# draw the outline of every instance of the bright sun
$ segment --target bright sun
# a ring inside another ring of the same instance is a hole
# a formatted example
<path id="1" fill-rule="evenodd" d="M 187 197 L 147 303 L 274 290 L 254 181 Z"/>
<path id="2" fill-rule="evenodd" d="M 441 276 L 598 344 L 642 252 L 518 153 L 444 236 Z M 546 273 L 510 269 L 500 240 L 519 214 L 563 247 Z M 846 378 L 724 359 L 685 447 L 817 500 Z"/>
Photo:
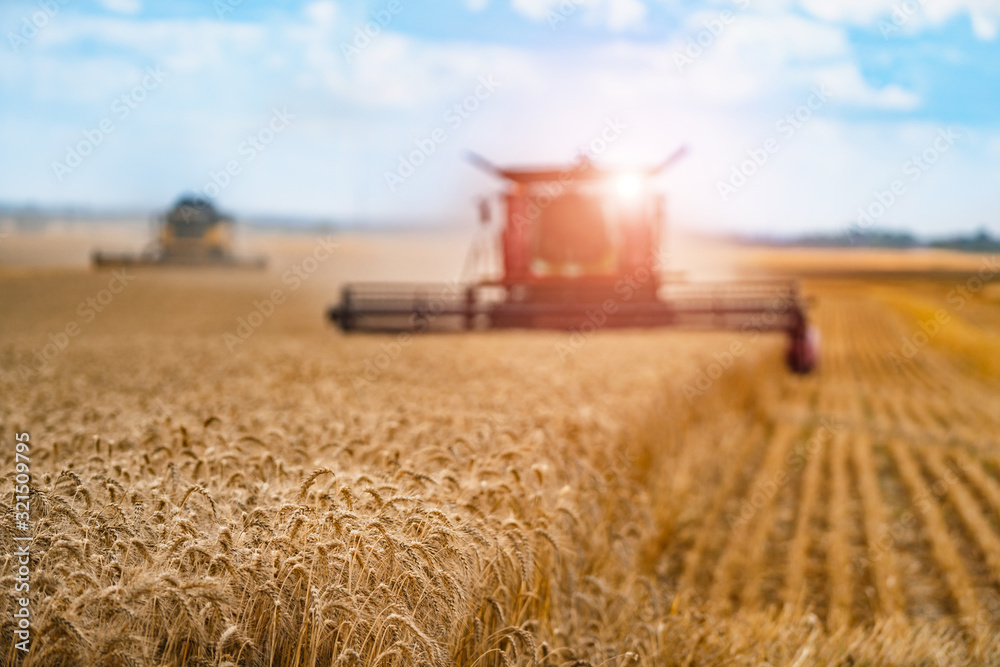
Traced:
<path id="1" fill-rule="evenodd" d="M 639 174 L 631 173 L 624 173 L 616 176 L 614 180 L 614 187 L 615 191 L 620 197 L 631 200 L 636 199 L 641 195 L 643 188 L 643 179 Z"/>

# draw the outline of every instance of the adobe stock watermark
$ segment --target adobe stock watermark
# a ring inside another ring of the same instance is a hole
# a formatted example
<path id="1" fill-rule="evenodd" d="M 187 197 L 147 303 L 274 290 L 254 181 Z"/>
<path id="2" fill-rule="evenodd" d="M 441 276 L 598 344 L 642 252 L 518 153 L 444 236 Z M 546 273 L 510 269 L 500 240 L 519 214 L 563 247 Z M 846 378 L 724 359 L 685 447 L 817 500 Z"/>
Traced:
<path id="1" fill-rule="evenodd" d="M 926 0 L 903 0 L 894 4 L 888 20 L 883 18 L 878 21 L 878 27 L 881 34 L 884 39 L 888 39 L 893 34 L 898 32 L 921 10 L 926 2 Z"/>
<path id="2" fill-rule="evenodd" d="M 12 571 L 17 575 L 12 577 L 14 581 L 12 602 L 16 603 L 12 616 L 16 628 L 13 633 L 18 640 L 14 645 L 17 650 L 26 653 L 30 650 L 31 636 L 31 555 L 30 546 L 33 540 L 30 513 L 31 479 L 30 456 L 30 436 L 28 432 L 15 433 L 14 450 L 15 455 L 13 497 L 13 526 L 19 534 L 12 537 L 16 547 L 12 554 L 8 556 Z"/>
<path id="3" fill-rule="evenodd" d="M 7 39 L 12 49 L 15 53 L 19 52 L 20 48 L 36 37 L 62 10 L 65 6 L 69 4 L 70 0 L 39 0 L 37 3 L 38 9 L 29 14 L 22 17 L 17 32 L 7 31 Z"/>
<path id="4" fill-rule="evenodd" d="M 76 309 L 78 319 L 69 320 L 62 329 L 48 334 L 46 343 L 39 349 L 35 349 L 31 365 L 20 364 L 16 370 L 22 382 L 34 378 L 50 367 L 50 363 L 69 347 L 71 340 L 83 332 L 84 326 L 91 323 L 112 304 L 117 295 L 121 294 L 136 277 L 123 269 L 113 271 L 106 287 L 79 303 Z"/>
<path id="5" fill-rule="evenodd" d="M 727 513 L 726 520 L 730 529 L 738 529 L 746 527 L 756 514 L 770 502 L 792 479 L 792 474 L 802 470 L 811 458 L 830 445 L 836 435 L 846 426 L 826 417 L 821 417 L 817 428 L 808 441 L 799 443 L 786 455 L 782 469 L 776 471 L 770 479 L 759 480 L 746 497 L 741 502 L 738 513 Z"/>
<path id="6" fill-rule="evenodd" d="M 529 200 L 524 212 L 516 211 L 511 220 L 513 225 L 520 230 L 534 222 L 548 206 L 564 193 L 566 189 L 579 173 L 591 167 L 593 159 L 601 155 L 620 138 L 629 125 L 617 117 L 606 120 L 601 130 L 585 145 L 578 148 L 579 157 L 570 168 L 561 172 L 555 182 L 545 182 Z"/>
<path id="7" fill-rule="evenodd" d="M 246 341 L 274 315 L 280 305 L 286 301 L 288 295 L 299 290 L 333 254 L 341 245 L 329 235 L 318 239 L 310 255 L 288 268 L 281 276 L 281 281 L 288 289 L 274 288 L 264 299 L 252 301 L 253 308 L 245 317 L 241 316 L 236 319 L 236 326 L 233 332 L 223 333 L 223 341 L 230 353 L 235 353 L 237 347 Z"/>
<path id="8" fill-rule="evenodd" d="M 856 237 L 864 235 L 878 221 L 908 192 L 909 186 L 918 182 L 955 144 L 962 136 L 952 125 L 939 130 L 936 137 L 921 153 L 912 156 L 904 162 L 901 168 L 903 178 L 894 179 L 885 189 L 875 191 L 869 204 L 858 208 L 856 220 L 845 227 L 844 231 L 848 239 L 852 244 L 856 242 Z"/>
<path id="9" fill-rule="evenodd" d="M 965 469 L 960 462 L 945 463 L 945 476 L 936 479 L 917 496 L 913 500 L 909 508 L 904 510 L 896 521 L 889 525 L 884 533 L 860 555 L 854 558 L 854 565 L 857 571 L 862 572 L 869 568 L 897 545 L 905 539 L 907 534 L 919 521 L 918 515 L 922 515 L 933 508 L 938 500 L 944 497 L 952 485 L 959 484 Z"/>
<path id="10" fill-rule="evenodd" d="M 546 10 L 545 18 L 551 30 L 556 30 L 560 23 L 565 22 L 578 12 L 581 7 L 592 5 L 591 0 L 560 0 L 557 6 Z"/>
<path id="11" fill-rule="evenodd" d="M 618 116 L 612 118 L 606 119 L 602 129 L 584 146 L 579 148 L 580 153 L 592 159 L 603 154 L 611 145 L 615 143 L 630 126 L 626 123 Z"/>
<path id="12" fill-rule="evenodd" d="M 889 358 L 898 373 L 904 364 L 912 362 L 919 352 L 931 342 L 952 319 L 952 315 L 962 311 L 970 299 L 984 289 L 1000 272 L 1000 256 L 994 255 L 983 260 L 978 272 L 963 283 L 959 283 L 946 294 L 946 302 L 952 307 L 950 311 L 944 308 L 937 309 L 931 317 L 919 322 L 916 330 L 904 338 L 898 353 L 890 353 Z"/>
<path id="13" fill-rule="evenodd" d="M 708 392 L 735 364 L 749 349 L 742 341 L 733 341 L 726 350 L 713 354 L 711 361 L 697 371 L 692 381 L 686 382 L 682 387 L 683 394 L 689 403 Z M 779 318 L 799 307 L 793 295 L 783 292 L 776 294 L 771 306 L 761 314 L 755 316 L 741 326 L 741 333 L 748 335 L 750 344 L 756 342 L 762 333 L 774 331 Z"/>
<path id="14" fill-rule="evenodd" d="M 82 131 L 83 138 L 75 143 L 66 146 L 66 153 L 63 161 L 53 161 L 51 165 L 54 174 L 60 183 L 70 174 L 83 164 L 84 160 L 94 152 L 116 128 L 116 123 L 126 120 L 148 97 L 150 93 L 158 88 L 169 75 L 158 66 L 145 68 L 146 73 L 138 84 L 115 99 L 110 106 L 111 115 L 100 120 L 96 126 Z"/>
<path id="15" fill-rule="evenodd" d="M 437 127 L 424 137 L 414 140 L 414 150 L 399 156 L 396 169 L 392 171 L 386 170 L 383 176 L 389 191 L 393 193 L 423 165 L 448 139 L 449 133 L 459 129 L 474 113 L 480 109 L 483 103 L 491 98 L 504 83 L 495 79 L 494 75 L 480 77 L 474 90 L 459 102 L 454 104 L 443 114 L 442 119 L 446 127 Z"/>
<path id="16" fill-rule="evenodd" d="M 227 15 L 232 13 L 243 4 L 244 0 L 213 0 L 213 8 L 218 19 L 222 20 L 226 19 Z"/>
<path id="17" fill-rule="evenodd" d="M 681 51 L 673 52 L 673 59 L 678 71 L 682 74 L 708 51 L 726 31 L 728 27 L 737 21 L 738 13 L 728 10 L 723 10 L 712 16 L 701 20 L 702 30 L 687 38 L 685 47 Z M 751 4 L 750 0 L 731 0 L 733 4 L 741 11 L 748 9 Z"/>
<path id="18" fill-rule="evenodd" d="M 221 170 L 209 170 L 209 179 L 200 188 L 196 188 L 195 192 L 202 197 L 217 198 L 232 182 L 234 177 L 239 176 L 245 167 L 250 164 L 261 154 L 266 151 L 268 147 L 278 135 L 285 131 L 295 117 L 284 108 L 280 110 L 274 109 L 271 117 L 255 132 L 247 136 L 245 140 L 237 147 L 238 158 L 231 159 L 226 162 Z"/>
<path id="19" fill-rule="evenodd" d="M 774 125 L 777 136 L 768 137 L 760 146 L 747 150 L 747 159 L 733 166 L 727 180 L 718 180 L 716 186 L 722 201 L 727 203 L 731 196 L 747 185 L 750 181 L 786 143 L 794 137 L 835 94 L 825 83 L 811 89 L 811 93 L 804 103 L 781 118 Z"/>
<path id="20" fill-rule="evenodd" d="M 353 64 L 354 60 L 366 49 L 367 49 L 382 32 L 389 27 L 396 17 L 404 10 L 405 6 L 401 0 L 389 0 L 384 7 L 371 14 L 371 19 L 361 26 L 355 26 L 353 33 L 353 38 L 351 42 L 341 42 L 340 47 L 341 52 L 347 62 Z"/>
<path id="21" fill-rule="evenodd" d="M 423 309 L 419 314 L 415 312 L 411 314 L 408 323 L 411 330 L 398 332 L 392 341 L 381 345 L 379 351 L 364 360 L 362 372 L 353 376 L 351 380 L 353 388 L 357 390 L 371 385 L 377 381 L 414 341 L 415 336 L 428 331 L 435 320 L 443 314 L 447 306 L 459 299 L 464 299 L 467 288 L 453 280 L 442 285 L 437 293 L 427 297 Z"/>
<path id="22" fill-rule="evenodd" d="M 666 267 L 672 253 L 661 251 L 653 251 L 649 264 L 640 266 L 616 282 L 613 289 L 617 297 L 607 299 L 585 311 L 584 320 L 576 327 L 572 327 L 566 340 L 557 342 L 554 347 L 561 360 L 565 362 L 571 356 L 583 348 L 596 332 L 606 326 L 609 320 L 617 314 L 623 304 L 630 303 L 637 294 L 659 273 Z"/>

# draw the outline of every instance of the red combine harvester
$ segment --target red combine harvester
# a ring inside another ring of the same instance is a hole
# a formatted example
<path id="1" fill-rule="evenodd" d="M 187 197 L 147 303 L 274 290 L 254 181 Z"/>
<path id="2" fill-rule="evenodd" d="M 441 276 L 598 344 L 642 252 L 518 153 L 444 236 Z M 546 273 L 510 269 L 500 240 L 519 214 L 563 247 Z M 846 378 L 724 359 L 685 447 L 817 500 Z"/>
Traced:
<path id="1" fill-rule="evenodd" d="M 503 196 L 507 216 L 468 284 L 423 285 L 379 283 L 345 285 L 340 303 L 329 310 L 329 317 L 344 331 L 413 331 L 518 328 L 588 331 L 598 328 L 673 327 L 695 329 L 726 329 L 747 332 L 784 332 L 788 337 L 787 365 L 795 374 L 812 372 L 818 358 L 818 337 L 810 324 L 795 282 L 772 280 L 745 282 L 691 282 L 665 279 L 660 240 L 664 216 L 664 198 L 650 189 L 649 181 L 683 155 L 683 148 L 663 164 L 651 169 L 602 169 L 583 158 L 563 170 L 500 169 L 474 155 L 474 163 L 510 184 Z M 485 200 L 481 207 L 481 222 L 489 226 L 491 209 Z"/>

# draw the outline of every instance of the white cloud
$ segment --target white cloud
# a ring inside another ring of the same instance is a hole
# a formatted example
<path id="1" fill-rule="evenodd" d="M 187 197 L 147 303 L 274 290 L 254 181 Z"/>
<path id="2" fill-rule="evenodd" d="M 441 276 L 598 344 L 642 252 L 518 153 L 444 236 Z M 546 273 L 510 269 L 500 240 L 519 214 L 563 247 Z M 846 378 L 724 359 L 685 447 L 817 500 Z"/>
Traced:
<path id="1" fill-rule="evenodd" d="M 177 54 L 189 52 L 227 57 L 226 52 L 233 49 L 242 52 L 259 48 L 268 29 L 264 25 L 199 19 L 185 20 L 181 19 L 139 20 L 120 18 L 97 18 L 81 17 L 70 23 L 54 23 L 39 34 L 38 40 L 46 46 L 72 46 L 91 40 L 103 44 L 126 48 L 155 59 L 165 54 Z"/>
<path id="2" fill-rule="evenodd" d="M 489 0 L 464 0 L 466 6 L 470 11 L 477 12 L 484 10 L 489 4 Z"/>
<path id="3" fill-rule="evenodd" d="M 542 21 L 546 19 L 547 14 L 558 6 L 560 0 L 512 0 L 511 4 L 514 10 L 531 19 L 537 21 Z"/>
<path id="4" fill-rule="evenodd" d="M 170 87 L 177 81 L 189 82 L 188 75 L 210 71 L 227 74 L 265 45 L 266 28 L 259 25 L 198 19 L 137 20 L 132 18 L 81 16 L 70 22 L 53 22 L 36 37 L 36 47 L 29 57 L 18 57 L 16 68 L 4 70 L 7 77 L 19 77 L 21 87 L 32 90 L 40 99 L 64 105 L 96 103 L 107 104 L 141 79 L 147 66 L 161 67 L 171 78 Z M 66 52 L 89 42 L 110 46 L 115 53 L 103 52 L 65 56 Z"/>
<path id="5" fill-rule="evenodd" d="M 304 11 L 309 20 L 315 24 L 326 26 L 333 23 L 337 15 L 337 5 L 331 0 L 317 0 L 305 6 Z"/>
<path id="6" fill-rule="evenodd" d="M 511 0 L 511 4 L 514 10 L 532 20 L 539 21 L 543 21 L 549 18 L 550 13 L 555 14 L 559 13 L 559 5 L 564 0 Z M 590 9 L 594 8 L 602 0 L 581 0 L 574 2 L 571 0 L 568 4 L 569 7 L 574 7 Z"/>
<path id="7" fill-rule="evenodd" d="M 602 25 L 611 31 L 618 32 L 642 27 L 645 23 L 647 8 L 645 0 L 510 0 L 513 9 L 529 19 L 539 22 L 549 22 L 555 28 L 574 20 L 580 20 L 590 24 Z"/>
<path id="8" fill-rule="evenodd" d="M 890 84 L 882 88 L 875 88 L 865 81 L 858 67 L 849 61 L 836 66 L 817 68 L 814 79 L 829 86 L 837 103 L 881 109 L 910 110 L 917 108 L 921 102 L 920 96 L 895 84 Z"/>
<path id="9" fill-rule="evenodd" d="M 641 26 L 646 19 L 647 8 L 643 0 L 608 0 L 607 7 L 607 23 L 610 30 L 618 32 L 633 27 Z"/>
<path id="10" fill-rule="evenodd" d="M 817 82 L 816 68 L 834 62 L 847 62 L 850 58 L 850 46 L 843 28 L 798 16 L 782 14 L 772 15 L 738 14 L 716 38 L 698 51 L 700 39 L 711 34 L 705 23 L 718 19 L 718 13 L 701 12 L 688 18 L 683 34 L 670 43 L 668 48 L 672 58 L 694 54 L 693 60 L 682 68 L 676 61 L 670 64 L 674 74 L 680 74 L 700 94 L 719 101 L 741 101 L 781 92 L 795 86 L 812 85 Z"/>
<path id="11" fill-rule="evenodd" d="M 100 4 L 106 9 L 116 12 L 126 14 L 135 14 L 142 10 L 142 5 L 140 0 L 100 0 Z"/>
<path id="12" fill-rule="evenodd" d="M 998 29 L 997 23 L 998 21 L 997 17 L 988 16 L 985 12 L 981 12 L 975 11 L 971 15 L 973 30 L 978 38 L 985 41 L 992 41 L 997 37 Z"/>
<path id="13" fill-rule="evenodd" d="M 827 0 L 800 0 L 801 6 L 813 16 L 829 21 L 863 26 L 878 27 L 885 34 L 893 34 L 896 28 L 911 31 L 939 25 L 958 15 L 965 14 L 969 16 L 975 36 L 987 42 L 996 39 L 998 32 L 997 24 L 1000 19 L 1000 5 L 994 0 L 911 0 L 907 3 L 900 0 L 838 0 L 834 3 Z"/>
<path id="14" fill-rule="evenodd" d="M 226 159 L 259 109 L 275 102 L 303 112 L 294 130 L 302 133 L 297 145 L 288 134 L 259 166 L 261 179 L 275 175 L 280 154 L 288 165 L 315 164 L 315 178 L 293 168 L 273 188 L 251 187 L 252 180 L 242 181 L 226 193 L 236 208 L 248 202 L 294 200 L 287 192 L 300 192 L 329 214 L 397 216 L 416 209 L 435 216 L 446 203 L 467 195 L 445 190 L 466 177 L 460 151 L 473 148 L 504 164 L 567 159 L 611 117 L 620 115 L 630 126 L 604 159 L 653 164 L 683 142 L 692 146 L 692 156 L 669 176 L 668 187 L 677 219 L 738 227 L 785 220 L 788 225 L 842 222 L 925 141 L 926 128 L 908 138 L 895 123 L 863 123 L 838 116 L 845 106 L 909 111 L 922 103 L 918 95 L 897 85 L 875 85 L 865 79 L 847 34 L 847 24 L 870 19 L 869 11 L 850 0 L 844 9 L 829 8 L 830 21 L 793 12 L 782 0 L 755 0 L 686 71 L 679 71 L 673 55 L 703 28 L 707 12 L 686 17 L 682 30 L 662 41 L 620 39 L 570 51 L 424 39 L 383 29 L 350 65 L 340 51 L 341 40 L 350 40 L 354 26 L 341 21 L 333 2 L 313 2 L 289 20 L 259 23 L 82 17 L 72 22 L 53 22 L 22 57 L 0 52 L 0 80 L 63 114 L 66 131 L 42 147 L 31 145 L 41 175 L 66 142 L 107 113 L 107 104 L 133 82 L 147 62 L 162 63 L 174 77 L 143 110 L 124 123 L 79 179 L 72 196 L 87 197 L 90 187 L 118 196 L 119 164 L 134 164 L 138 183 L 158 164 L 172 165 L 176 182 L 199 177 Z M 442 112 L 473 90 L 479 77 L 492 74 L 505 84 L 459 132 L 455 132 L 401 197 L 388 197 L 380 176 L 398 154 L 441 122 Z M 782 149 L 732 206 L 720 203 L 714 187 L 717 180 L 773 131 L 776 119 L 806 102 L 810 87 L 823 82 L 834 91 L 833 99 Z M 967 141 L 953 155 L 964 220 L 991 209 L 987 192 L 966 192 L 986 176 L 998 178 L 999 128 L 979 142 Z M 645 5 L 638 0 L 586 0 L 574 19 L 624 31 L 646 20 Z M 900 219 L 933 222 L 931 203 L 959 201 L 941 184 L 935 194 L 915 195 L 898 209 Z M 552 0 L 514 0 L 522 14 L 543 23 Z M 154 138 L 170 135 L 179 147 L 161 160 L 148 160 Z M 46 198 L 45 185 L 7 169 L 25 191 Z M 7 145 L 25 131 L 25 123 L 4 125 L 0 118 L 0 143 Z M 93 54 L 64 55 L 89 42 L 112 47 Z M 339 174 L 335 193 L 313 184 L 328 181 L 327 166 Z M 982 38 L 995 23 L 992 13 L 983 10 Z M 19 138 L 17 155 L 31 155 Z M 31 136 L 49 136 L 41 123 Z"/>
<path id="15" fill-rule="evenodd" d="M 725 50 L 730 42 L 736 42 L 736 47 L 730 50 L 746 55 L 760 54 L 774 64 L 816 60 L 825 58 L 846 56 L 850 51 L 847 37 L 842 28 L 790 14 L 749 15 L 738 15 L 733 25 L 721 36 L 720 41 Z"/>
<path id="16" fill-rule="evenodd" d="M 686 93 L 721 102 L 749 101 L 784 95 L 820 84 L 827 84 L 835 92 L 833 104 L 903 110 L 917 108 L 921 100 L 916 94 L 894 84 L 877 89 L 865 80 L 859 68 L 844 26 L 787 13 L 738 14 L 692 61 L 681 68 L 675 62 L 671 68 L 676 73 L 680 69 L 689 89 Z M 689 17 L 682 36 L 670 43 L 672 55 L 693 53 L 688 49 L 707 33 L 706 23 L 718 19 L 718 13 L 700 12 Z"/>
<path id="17" fill-rule="evenodd" d="M 871 101 L 870 106 L 887 109 L 906 110 L 912 110 L 920 106 L 921 100 L 919 96 L 912 92 L 904 89 L 900 86 L 894 84 L 890 84 L 881 89 L 874 91 L 870 99 Z"/>
<path id="18" fill-rule="evenodd" d="M 834 22 L 844 22 L 856 24 L 873 24 L 878 18 L 888 15 L 900 0 L 838 0 L 834 3 L 827 0 L 802 0 L 802 5 L 811 15 L 824 20 Z"/>
<path id="19" fill-rule="evenodd" d="M 426 104 L 435 104 L 470 94 L 480 77 L 492 77 L 504 83 L 499 96 L 512 89 L 530 86 L 537 78 L 531 58 L 519 50 L 503 47 L 460 44 L 431 44 L 393 33 L 379 35 L 356 61 L 349 74 L 334 87 L 336 93 L 365 105 L 397 107 L 413 107 Z"/>

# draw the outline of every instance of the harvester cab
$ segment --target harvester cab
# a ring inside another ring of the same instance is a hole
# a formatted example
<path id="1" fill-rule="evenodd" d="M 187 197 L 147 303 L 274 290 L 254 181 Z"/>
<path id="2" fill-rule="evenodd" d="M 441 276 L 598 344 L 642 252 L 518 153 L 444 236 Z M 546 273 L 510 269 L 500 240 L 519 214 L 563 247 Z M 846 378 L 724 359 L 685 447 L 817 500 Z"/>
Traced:
<path id="1" fill-rule="evenodd" d="M 474 155 L 471 161 L 508 184 L 500 200 L 506 213 L 489 248 L 496 248 L 492 257 L 479 255 L 472 271 L 474 277 L 464 285 L 350 284 L 343 287 L 341 302 L 329 310 L 328 316 L 344 330 L 412 331 L 511 328 L 582 330 L 631 327 L 673 327 L 693 329 L 727 329 L 746 332 L 784 332 L 788 338 L 786 361 L 793 373 L 808 373 L 816 366 L 819 339 L 808 324 L 805 305 L 794 282 L 775 280 L 731 282 L 693 282 L 665 279 L 666 267 L 660 244 L 665 208 L 663 196 L 652 187 L 652 179 L 683 156 L 683 148 L 659 166 L 644 169 L 600 168 L 584 157 L 563 169 L 501 169 Z M 488 225 L 492 218 L 488 203 L 480 203 L 480 219 Z"/>
<path id="2" fill-rule="evenodd" d="M 472 157 L 479 166 L 509 183 L 502 197 L 507 217 L 499 236 L 502 271 L 498 276 L 477 271 L 476 281 L 482 285 L 494 285 L 509 290 L 508 297 L 520 303 L 602 303 L 606 300 L 631 302 L 655 300 L 663 264 L 659 250 L 664 198 L 648 186 L 650 178 L 683 155 L 680 151 L 670 161 L 652 170 L 598 169 L 586 156 L 562 170 L 499 169 L 478 157 Z M 520 325 L 547 327 L 554 314 L 541 311 L 532 314 L 509 312 Z M 568 321 L 551 323 L 558 328 L 569 328 L 580 323 Z M 503 323 L 505 310 L 497 313 Z"/>
<path id="3" fill-rule="evenodd" d="M 220 214 L 209 201 L 193 197 L 183 197 L 165 216 L 161 226 L 159 244 L 165 257 L 201 257 L 205 259 L 220 259 L 227 255 L 232 244 L 232 219 L 228 216 Z"/>
<path id="4" fill-rule="evenodd" d="M 263 268 L 267 261 L 262 257 L 248 258 L 237 257 L 233 251 L 233 218 L 219 212 L 210 201 L 199 197 L 186 196 L 179 199 L 173 207 L 156 221 L 157 231 L 156 238 L 151 247 L 139 255 L 120 255 L 95 252 L 93 256 L 94 264 L 99 267 L 110 266 L 172 265 L 194 266 L 233 266 L 253 268 Z"/>

